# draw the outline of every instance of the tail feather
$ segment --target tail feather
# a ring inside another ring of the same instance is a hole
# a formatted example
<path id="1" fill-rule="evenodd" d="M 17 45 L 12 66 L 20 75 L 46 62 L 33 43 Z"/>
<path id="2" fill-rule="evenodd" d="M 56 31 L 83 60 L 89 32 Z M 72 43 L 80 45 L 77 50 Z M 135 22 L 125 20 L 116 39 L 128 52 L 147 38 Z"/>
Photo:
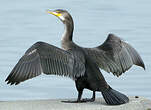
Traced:
<path id="1" fill-rule="evenodd" d="M 129 98 L 125 95 L 111 88 L 108 89 L 102 92 L 102 94 L 107 104 L 112 105 L 117 105 L 124 104 L 129 102 Z"/>

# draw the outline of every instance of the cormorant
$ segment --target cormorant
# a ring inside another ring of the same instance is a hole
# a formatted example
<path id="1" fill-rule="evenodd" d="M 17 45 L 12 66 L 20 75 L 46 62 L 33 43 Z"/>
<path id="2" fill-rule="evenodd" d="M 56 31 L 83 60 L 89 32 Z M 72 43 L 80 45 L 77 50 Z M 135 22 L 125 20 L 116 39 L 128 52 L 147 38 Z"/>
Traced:
<path id="1" fill-rule="evenodd" d="M 66 10 L 58 9 L 53 11 L 49 10 L 48 9 L 48 13 L 56 16 L 62 21 L 65 26 L 65 31 L 62 37 L 61 44 L 62 42 L 62 49 L 59 48 L 44 42 L 38 42 L 32 45 L 25 53 L 18 62 L 9 75 L 5 81 L 7 81 L 7 84 L 14 84 L 16 85 L 28 79 L 30 79 L 39 75 L 42 73 L 49 75 L 56 75 L 65 76 L 69 77 L 74 80 L 78 93 L 78 97 L 76 101 L 66 101 L 69 102 L 80 102 L 95 101 L 95 92 L 97 91 L 101 92 L 107 104 L 112 105 L 116 105 L 123 104 L 129 102 L 129 98 L 125 95 L 113 89 L 108 85 L 103 76 L 99 68 L 103 69 L 109 73 L 112 72 L 115 76 L 119 76 L 130 68 L 134 64 L 141 67 L 145 68 L 143 61 L 135 49 L 127 43 L 122 40 L 118 37 L 113 34 L 109 34 L 106 40 L 102 45 L 92 48 L 87 48 L 81 47 L 76 44 L 72 41 L 74 26 L 73 20 L 70 14 Z M 91 99 L 81 99 L 82 93 L 85 88 L 93 91 L 93 95 Z"/>

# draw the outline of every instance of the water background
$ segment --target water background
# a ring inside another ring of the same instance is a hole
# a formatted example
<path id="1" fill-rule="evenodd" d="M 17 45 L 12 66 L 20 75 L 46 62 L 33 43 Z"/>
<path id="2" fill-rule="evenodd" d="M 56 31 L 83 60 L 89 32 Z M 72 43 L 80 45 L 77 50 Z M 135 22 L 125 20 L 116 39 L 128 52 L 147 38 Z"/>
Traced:
<path id="1" fill-rule="evenodd" d="M 29 47 L 33 44 L 38 41 L 42 41 L 47 42 L 56 46 L 60 47 L 60 42 L 61 36 L 64 30 L 63 24 L 54 16 L 50 15 L 46 13 L 46 9 L 55 9 L 60 8 L 65 9 L 69 11 L 73 17 L 75 25 L 74 36 L 74 41 L 78 44 L 85 47 L 94 47 L 100 45 L 106 38 L 109 33 L 113 33 L 117 35 L 137 49 L 145 63 L 146 67 L 145 71 L 141 68 L 134 66 L 127 72 L 119 78 L 115 77 L 111 74 L 102 71 L 107 81 L 113 88 L 126 94 L 130 96 L 134 96 L 136 95 L 145 97 L 151 99 L 151 67 L 150 69 L 151 61 L 151 0 L 112 0 L 58 0 L 60 1 L 54 0 L 1 0 L 0 3 L 0 101 L 5 100 L 17 100 L 40 99 L 45 99 L 68 98 L 77 98 L 77 92 L 74 83 L 71 79 L 62 77 L 42 75 L 22 83 L 20 85 L 14 86 L 7 85 L 4 81 L 12 69 L 20 58 Z M 83 96 L 84 97 L 91 97 L 92 92 L 85 90 Z M 100 93 L 97 93 L 97 97 L 102 97 Z"/>

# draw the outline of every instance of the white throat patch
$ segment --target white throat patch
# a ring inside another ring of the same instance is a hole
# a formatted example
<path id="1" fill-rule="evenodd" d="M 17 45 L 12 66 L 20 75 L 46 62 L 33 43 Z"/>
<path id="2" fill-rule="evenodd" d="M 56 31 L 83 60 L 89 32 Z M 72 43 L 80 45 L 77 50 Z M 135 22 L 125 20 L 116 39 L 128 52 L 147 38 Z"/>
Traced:
<path id="1" fill-rule="evenodd" d="M 59 16 L 59 18 L 63 21 L 66 19 L 62 16 Z"/>

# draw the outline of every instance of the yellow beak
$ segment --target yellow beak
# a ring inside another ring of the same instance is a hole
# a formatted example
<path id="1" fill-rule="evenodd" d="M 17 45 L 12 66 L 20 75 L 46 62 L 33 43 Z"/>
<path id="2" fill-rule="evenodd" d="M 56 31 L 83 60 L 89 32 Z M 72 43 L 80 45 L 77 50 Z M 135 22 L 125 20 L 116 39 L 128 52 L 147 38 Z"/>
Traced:
<path id="1" fill-rule="evenodd" d="M 55 12 L 48 10 L 47 11 L 48 13 L 54 15 L 58 17 L 62 16 L 62 14 L 60 13 Z"/>

